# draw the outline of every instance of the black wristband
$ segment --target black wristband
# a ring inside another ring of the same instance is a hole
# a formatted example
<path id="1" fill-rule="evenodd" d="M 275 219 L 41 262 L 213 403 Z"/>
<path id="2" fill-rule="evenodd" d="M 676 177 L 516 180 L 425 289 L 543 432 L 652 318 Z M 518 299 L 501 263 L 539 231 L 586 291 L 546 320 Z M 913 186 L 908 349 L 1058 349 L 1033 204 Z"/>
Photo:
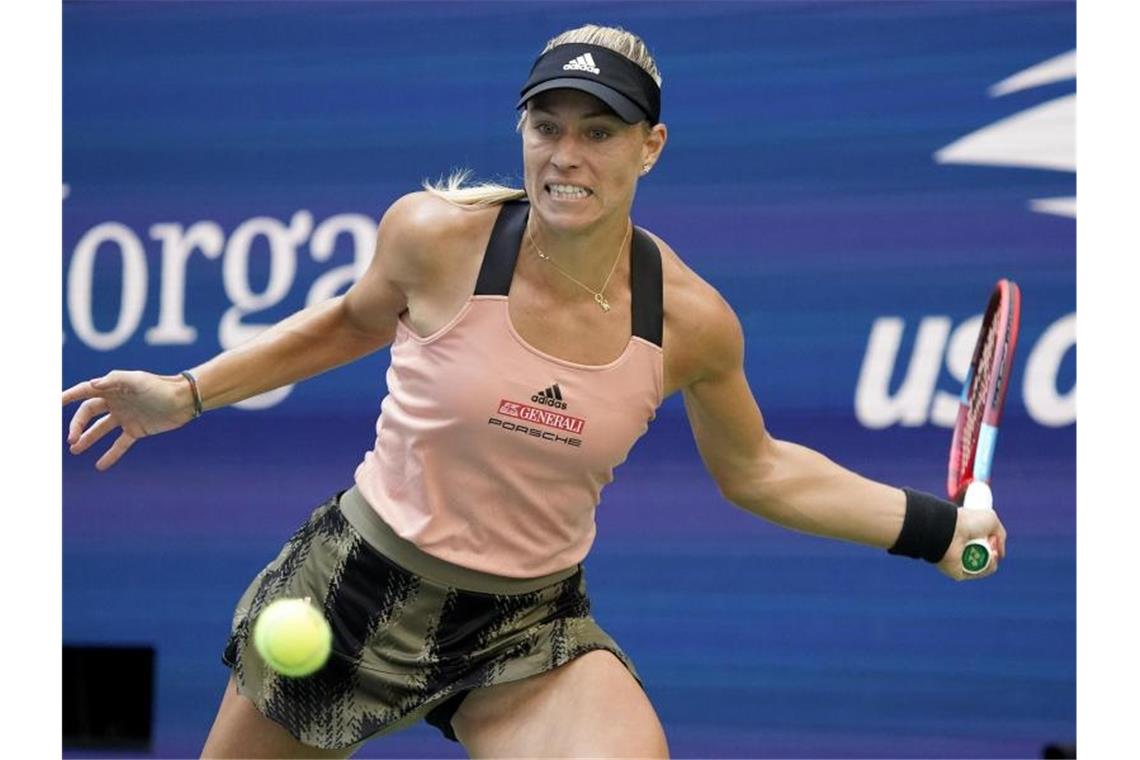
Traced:
<path id="1" fill-rule="evenodd" d="M 924 492 L 903 488 L 906 498 L 906 511 L 902 529 L 894 545 L 888 549 L 888 553 L 926 560 L 937 564 L 945 554 L 953 538 L 957 519 L 957 507 L 952 503 Z"/>

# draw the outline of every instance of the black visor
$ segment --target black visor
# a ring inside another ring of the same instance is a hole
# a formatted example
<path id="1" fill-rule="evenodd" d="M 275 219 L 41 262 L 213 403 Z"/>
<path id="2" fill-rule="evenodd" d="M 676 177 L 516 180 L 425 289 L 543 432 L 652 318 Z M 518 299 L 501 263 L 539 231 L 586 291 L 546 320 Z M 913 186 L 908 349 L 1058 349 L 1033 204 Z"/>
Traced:
<path id="1" fill-rule="evenodd" d="M 660 89 L 652 77 L 642 68 L 622 55 L 605 47 L 578 43 L 570 43 L 552 48 L 535 62 L 516 107 L 521 108 L 534 96 L 552 89 L 576 89 L 594 96 L 611 108 L 623 121 L 631 124 L 646 120 L 652 125 L 660 121 Z"/>

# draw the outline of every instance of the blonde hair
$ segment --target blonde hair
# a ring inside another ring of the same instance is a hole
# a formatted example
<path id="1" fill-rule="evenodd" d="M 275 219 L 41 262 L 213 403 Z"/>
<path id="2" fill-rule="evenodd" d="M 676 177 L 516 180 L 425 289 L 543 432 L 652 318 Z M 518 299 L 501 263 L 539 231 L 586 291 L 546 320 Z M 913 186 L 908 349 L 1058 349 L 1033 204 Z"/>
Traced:
<path id="1" fill-rule="evenodd" d="M 469 186 L 463 186 L 472 173 L 470 169 L 456 169 L 446 178 L 434 183 L 426 179 L 421 183 L 424 190 L 455 205 L 470 208 L 495 206 L 510 201 L 526 198 L 526 191 L 493 182 L 482 182 Z"/>
<path id="2" fill-rule="evenodd" d="M 643 40 L 636 35 L 621 28 L 588 24 L 563 32 L 547 42 L 542 55 L 558 46 L 571 43 L 591 44 L 607 48 L 622 55 L 645 70 L 660 87 L 663 80 L 656 64 Z M 457 169 L 446 178 L 434 183 L 426 179 L 421 183 L 424 190 L 457 206 L 472 208 L 493 206 L 526 197 L 526 191 L 492 182 L 482 182 L 467 186 L 463 185 L 472 173 L 469 169 Z M 521 131 L 526 119 L 525 109 L 517 122 L 516 130 Z"/>

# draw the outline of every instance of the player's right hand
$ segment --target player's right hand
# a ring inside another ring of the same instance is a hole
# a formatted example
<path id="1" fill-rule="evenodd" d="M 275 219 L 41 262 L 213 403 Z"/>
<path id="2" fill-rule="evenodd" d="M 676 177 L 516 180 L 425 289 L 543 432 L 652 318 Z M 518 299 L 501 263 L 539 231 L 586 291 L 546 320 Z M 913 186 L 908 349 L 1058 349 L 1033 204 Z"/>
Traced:
<path id="1" fill-rule="evenodd" d="M 96 462 L 96 469 L 103 471 L 114 465 L 138 439 L 178 428 L 194 418 L 193 396 L 187 380 L 180 375 L 161 376 L 146 372 L 116 370 L 102 377 L 81 382 L 64 391 L 62 397 L 63 405 L 82 400 L 70 423 L 67 438 L 72 455 L 82 453 L 107 434 L 119 427 L 122 431 L 113 444 Z"/>
<path id="2" fill-rule="evenodd" d="M 1007 531 L 994 511 L 990 509 L 972 509 L 960 508 L 957 513 L 955 532 L 949 548 L 938 565 L 939 570 L 945 575 L 955 580 L 973 580 L 987 577 L 997 571 L 999 562 L 1005 558 Z M 966 573 L 962 565 L 962 551 L 970 541 L 976 539 L 986 539 L 991 548 L 991 557 L 989 565 L 981 573 L 973 574 Z"/>

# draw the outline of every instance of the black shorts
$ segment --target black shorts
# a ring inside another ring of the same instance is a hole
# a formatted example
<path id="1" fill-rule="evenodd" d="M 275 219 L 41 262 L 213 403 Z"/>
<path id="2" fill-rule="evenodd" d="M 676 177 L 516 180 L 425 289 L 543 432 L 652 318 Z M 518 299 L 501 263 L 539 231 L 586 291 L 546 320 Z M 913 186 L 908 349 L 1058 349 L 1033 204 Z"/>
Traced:
<path id="1" fill-rule="evenodd" d="M 451 564 L 424 553 L 393 533 L 353 487 L 318 507 L 277 556 L 251 583 L 238 603 L 223 661 L 232 668 L 238 691 L 301 742 L 330 750 L 351 747 L 425 719 L 456 742 L 450 721 L 468 690 L 521 679 L 551 670 L 587 652 L 602 649 L 614 653 L 638 679 L 633 663 L 591 617 L 581 565 L 540 579 L 507 579 Z M 324 668 L 302 679 L 283 677 L 267 667 L 250 643 L 252 623 L 268 602 L 289 597 L 309 597 L 331 623 L 334 650 Z"/>

